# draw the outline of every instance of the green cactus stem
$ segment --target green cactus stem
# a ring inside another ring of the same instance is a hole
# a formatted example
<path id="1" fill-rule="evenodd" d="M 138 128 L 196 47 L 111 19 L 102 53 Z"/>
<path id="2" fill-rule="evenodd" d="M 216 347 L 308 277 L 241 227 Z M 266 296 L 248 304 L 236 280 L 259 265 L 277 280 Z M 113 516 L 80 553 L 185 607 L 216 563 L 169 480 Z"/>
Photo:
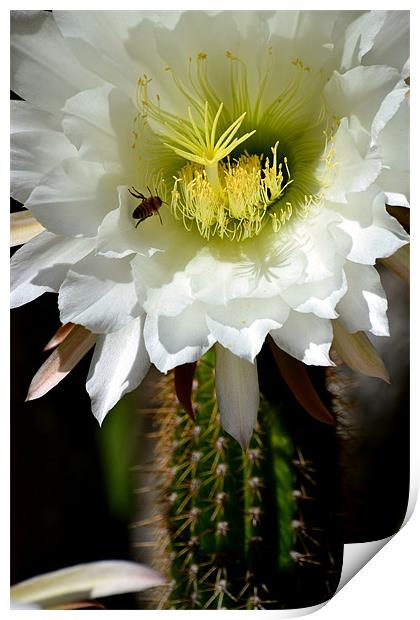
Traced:
<path id="1" fill-rule="evenodd" d="M 274 609 L 286 606 L 290 597 L 291 583 L 295 589 L 299 572 L 316 562 L 317 544 L 316 533 L 306 528 L 304 521 L 304 506 L 308 499 L 311 475 L 301 454 L 297 451 L 280 411 L 262 397 L 257 428 L 246 451 L 221 428 L 214 388 L 214 354 L 211 350 L 197 365 L 193 389 L 193 402 L 198 405 L 195 419 L 185 412 L 175 399 L 172 386 L 165 377 L 160 388 L 164 400 L 157 416 L 159 431 L 153 434 L 156 440 L 156 482 L 160 499 L 160 514 L 156 516 L 154 534 L 165 562 L 156 567 L 167 572 L 169 584 L 159 601 L 159 608 L 174 609 Z"/>

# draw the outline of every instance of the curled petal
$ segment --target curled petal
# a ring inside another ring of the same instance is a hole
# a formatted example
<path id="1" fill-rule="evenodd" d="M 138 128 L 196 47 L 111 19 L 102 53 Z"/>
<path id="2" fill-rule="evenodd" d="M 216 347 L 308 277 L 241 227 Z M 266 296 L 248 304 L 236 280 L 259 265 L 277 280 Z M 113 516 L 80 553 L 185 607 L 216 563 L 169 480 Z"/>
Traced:
<path id="1" fill-rule="evenodd" d="M 372 266 L 359 264 L 347 261 L 345 268 L 346 276 L 348 283 L 348 291 L 338 304 L 337 309 L 340 316 L 340 322 L 347 331 L 351 333 L 359 331 L 368 331 L 377 336 L 389 336 L 389 326 L 386 312 L 388 305 L 385 293 L 381 284 L 380 277 L 376 269 Z"/>
<path id="2" fill-rule="evenodd" d="M 401 248 L 393 255 L 387 258 L 380 260 L 387 268 L 393 272 L 408 284 L 409 284 L 410 280 L 410 245 L 406 245 Z"/>
<path id="3" fill-rule="evenodd" d="M 30 211 L 26 210 L 20 212 L 12 213 L 10 223 L 10 246 L 13 247 L 24 244 L 46 229 L 34 218 Z"/>
<path id="4" fill-rule="evenodd" d="M 144 334 L 146 348 L 152 362 L 161 372 L 166 373 L 173 368 L 182 364 L 194 362 L 198 359 L 213 346 L 215 339 L 209 332 L 205 319 L 205 315 L 199 304 L 190 304 L 177 317 L 161 316 L 153 311 L 148 313 L 145 321 Z"/>
<path id="5" fill-rule="evenodd" d="M 38 603 L 41 607 L 48 608 L 55 607 L 63 603 L 67 604 L 86 598 L 90 599 L 131 592 L 137 592 L 152 587 L 163 585 L 165 581 L 158 573 L 146 566 L 132 562 L 124 561 L 101 561 L 77 565 L 34 577 L 14 585 L 11 589 L 11 598 L 14 603 Z"/>
<path id="6" fill-rule="evenodd" d="M 285 324 L 281 329 L 271 330 L 270 335 L 278 347 L 290 355 L 308 365 L 325 366 L 335 365 L 329 356 L 329 352 L 333 335 L 330 320 L 320 318 L 309 313 L 295 312 L 291 312 L 288 319 Z"/>
<path id="7" fill-rule="evenodd" d="M 286 383 L 297 400 L 307 412 L 311 416 L 319 421 L 327 424 L 334 425 L 335 421 L 333 417 L 321 400 L 312 383 L 309 377 L 304 364 L 298 360 L 292 357 L 277 347 L 271 338 L 269 338 L 269 343 L 277 365 Z"/>
<path id="8" fill-rule="evenodd" d="M 57 236 L 47 231 L 44 231 L 18 249 L 14 254 L 11 261 L 11 308 L 18 307 L 35 299 L 45 292 L 57 292 L 62 284 L 71 265 L 76 263 L 93 249 L 94 240 L 85 238 L 74 239 Z"/>
<path id="9" fill-rule="evenodd" d="M 44 395 L 61 381 L 75 366 L 90 349 L 95 344 L 96 336 L 81 326 L 77 324 L 64 341 L 54 350 L 37 372 L 31 382 L 26 399 L 26 401 L 37 399 Z"/>
<path id="10" fill-rule="evenodd" d="M 333 346 L 344 363 L 354 370 L 368 376 L 380 378 L 387 383 L 390 383 L 389 375 L 384 363 L 377 353 L 375 349 L 364 332 L 349 333 L 342 327 L 338 321 L 334 321 L 333 324 L 334 335 Z"/>
<path id="11" fill-rule="evenodd" d="M 327 200 L 344 204 L 347 202 L 346 197 L 348 193 L 355 193 L 364 191 L 375 181 L 379 174 L 381 169 L 381 159 L 375 154 L 369 154 L 365 157 L 360 154 L 359 149 L 355 140 L 350 131 L 349 123 L 347 118 L 343 118 L 337 131 L 335 137 L 335 162 L 339 164 L 336 169 L 331 184 L 326 191 L 325 196 Z"/>

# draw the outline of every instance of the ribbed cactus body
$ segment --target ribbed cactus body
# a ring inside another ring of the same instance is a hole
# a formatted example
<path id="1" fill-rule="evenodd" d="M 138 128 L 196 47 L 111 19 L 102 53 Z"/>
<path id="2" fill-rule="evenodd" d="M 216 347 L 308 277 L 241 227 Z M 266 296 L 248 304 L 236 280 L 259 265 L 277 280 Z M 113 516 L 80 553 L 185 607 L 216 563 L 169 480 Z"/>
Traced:
<path id="1" fill-rule="evenodd" d="M 262 396 L 257 428 L 246 451 L 221 428 L 214 387 L 214 355 L 211 351 L 197 363 L 192 397 L 197 410 L 194 420 L 181 407 L 174 394 L 173 377 L 165 376 L 160 383 L 160 407 L 154 410 L 155 430 L 149 435 L 154 444 L 153 460 L 138 469 L 148 476 L 146 486 L 138 491 L 149 493 L 151 513 L 136 524 L 144 528 L 136 547 L 154 552 L 145 559 L 167 575 L 169 586 L 156 592 L 157 598 L 143 603 L 163 609 L 277 609 L 310 606 L 326 600 L 332 595 L 340 577 L 342 545 L 336 519 L 337 465 L 335 430 L 309 417 L 296 402 L 272 370 L 270 358 L 261 360 L 260 372 L 270 403 Z M 322 377 L 319 373 L 319 387 L 322 388 Z"/>
<path id="2" fill-rule="evenodd" d="M 197 608 L 258 609 L 278 603 L 274 594 L 282 571 L 288 571 L 294 564 L 292 556 L 295 534 L 293 523 L 297 513 L 296 497 L 294 493 L 293 446 L 278 414 L 263 400 L 259 416 L 259 424 L 247 451 L 243 451 L 237 442 L 221 429 L 214 389 L 214 358 L 211 352 L 197 365 L 194 398 L 198 412 L 195 421 L 179 407 L 174 411 L 165 403 L 158 449 L 160 456 L 161 486 L 167 540 L 168 574 L 172 584 L 164 607 L 191 609 Z"/>

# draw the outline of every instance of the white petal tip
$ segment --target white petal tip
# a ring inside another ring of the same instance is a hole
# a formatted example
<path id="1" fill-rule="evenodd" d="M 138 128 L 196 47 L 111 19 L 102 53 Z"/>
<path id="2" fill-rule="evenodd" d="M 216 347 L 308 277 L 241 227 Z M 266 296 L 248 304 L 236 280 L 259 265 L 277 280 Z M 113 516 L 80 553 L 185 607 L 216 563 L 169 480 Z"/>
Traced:
<path id="1" fill-rule="evenodd" d="M 234 434 L 231 430 L 225 429 L 224 429 L 230 436 L 238 442 L 241 447 L 243 451 L 246 451 L 249 445 L 253 433 L 251 431 L 251 434 L 246 436 Z"/>
<path id="2" fill-rule="evenodd" d="M 101 561 L 73 566 L 32 578 L 11 587 L 11 597 L 14 604 L 39 604 L 41 608 L 59 608 L 58 605 L 65 604 L 80 600 L 81 592 L 86 598 L 92 599 L 132 592 L 138 592 L 150 588 L 162 586 L 167 582 L 163 576 L 147 566 L 131 562 L 117 560 L 119 561 Z"/>
<path id="3" fill-rule="evenodd" d="M 42 390 L 36 389 L 36 386 L 33 386 L 33 382 L 31 382 L 25 399 L 24 402 L 29 402 L 37 399 L 43 396 L 45 392 Z"/>
<path id="4" fill-rule="evenodd" d="M 95 420 L 96 418 L 98 424 L 100 428 L 102 428 L 104 420 L 106 416 L 107 415 L 105 415 L 101 417 L 100 418 L 95 415 L 94 414 Z"/>

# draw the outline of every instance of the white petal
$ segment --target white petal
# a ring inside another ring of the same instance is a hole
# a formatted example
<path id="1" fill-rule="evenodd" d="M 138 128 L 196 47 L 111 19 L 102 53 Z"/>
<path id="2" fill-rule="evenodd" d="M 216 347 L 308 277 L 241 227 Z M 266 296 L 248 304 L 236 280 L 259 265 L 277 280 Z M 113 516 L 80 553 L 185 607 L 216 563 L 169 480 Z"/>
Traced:
<path id="1" fill-rule="evenodd" d="M 89 239 L 67 239 L 48 232 L 43 232 L 16 251 L 12 258 L 11 265 L 11 276 L 12 280 L 11 295 L 11 307 L 18 307 L 34 299 L 48 291 L 57 292 L 66 276 L 68 270 L 71 266 L 89 253 L 93 249 L 94 241 Z"/>
<path id="2" fill-rule="evenodd" d="M 342 119 L 339 128 L 335 134 L 334 155 L 334 159 L 337 166 L 331 182 L 331 186 L 326 189 L 324 197 L 328 200 L 342 203 L 346 203 L 346 194 L 352 192 L 359 192 L 364 190 L 376 180 L 381 168 L 381 160 L 373 154 L 369 153 L 364 157 L 360 154 L 355 141 L 349 130 L 349 124 L 347 119 Z"/>
<path id="3" fill-rule="evenodd" d="M 139 199 L 133 198 L 129 193 L 127 186 L 119 186 L 118 191 L 119 207 L 106 215 L 98 231 L 97 244 L 97 252 L 102 255 L 115 258 L 119 258 L 135 253 L 148 257 L 157 251 L 168 250 L 173 246 L 174 253 L 179 254 L 179 247 L 191 246 L 191 237 L 184 228 L 180 229 L 178 224 L 170 214 L 167 208 L 162 207 L 159 211 L 163 224 L 160 223 L 160 219 L 155 216 L 145 219 L 136 229 L 136 223 L 132 216 L 134 210 L 139 203 Z M 176 233 L 176 240 L 173 238 Z"/>
<path id="4" fill-rule="evenodd" d="M 375 11 L 365 13 L 359 17 L 348 26 L 344 35 L 344 42 L 341 66 L 342 69 L 346 70 L 360 64 L 362 59 L 374 45 L 375 38 L 383 27 L 386 19 L 386 11 Z M 374 64 L 388 64 L 383 62 L 373 63 Z"/>
<path id="5" fill-rule="evenodd" d="M 97 233 L 97 229 L 107 212 L 116 206 L 115 180 L 111 175 L 107 176 L 102 165 L 73 158 L 66 160 L 45 176 L 34 190 L 25 205 L 46 228 L 57 234 L 63 234 L 67 236 L 76 236 L 82 234 L 86 236 L 93 236 Z"/>
<path id="6" fill-rule="evenodd" d="M 79 91 L 99 85 L 101 81 L 80 65 L 71 52 L 65 40 L 60 33 L 55 23 L 51 13 L 43 11 L 12 11 L 11 16 L 11 87 L 18 95 L 42 109 L 58 113 L 65 101 Z"/>
<path id="7" fill-rule="evenodd" d="M 233 436 L 240 444 L 242 448 L 246 449 L 256 425 L 260 398 L 259 390 L 257 366 L 235 355 L 220 345 L 216 345 L 216 389 L 217 399 L 222 425 L 226 432 Z"/>
<path id="8" fill-rule="evenodd" d="M 150 255 L 143 256 L 139 254 L 133 258 L 132 263 L 133 276 L 139 300 L 143 303 L 145 308 L 149 312 L 171 316 L 175 316 L 193 302 L 194 298 L 191 294 L 191 289 L 188 276 L 185 271 L 185 266 L 194 254 L 197 247 L 201 242 L 198 235 L 189 235 L 184 229 L 184 234 L 177 236 L 176 234 L 168 251 L 157 251 Z M 170 241 L 172 236 L 170 232 L 168 236 Z M 167 240 L 166 235 L 161 235 Z"/>
<path id="9" fill-rule="evenodd" d="M 133 275 L 138 297 L 148 313 L 170 316 L 176 316 L 193 303 L 194 299 L 191 294 L 191 289 L 189 280 L 183 269 L 183 263 L 182 256 L 184 248 L 180 247 L 178 257 L 179 261 L 178 265 L 170 260 L 175 257 L 170 253 L 156 253 L 150 257 L 136 256 L 132 262 Z"/>
<path id="10" fill-rule="evenodd" d="M 171 282 L 155 289 L 148 287 L 147 296 L 143 304 L 145 310 L 149 313 L 163 315 L 170 317 L 176 317 L 194 302 L 191 292 L 188 277 L 182 272 L 176 272 Z M 138 262 L 133 260 L 133 272 L 136 275 Z M 137 286 L 138 296 L 140 297 L 142 290 L 141 286 Z"/>
<path id="11" fill-rule="evenodd" d="M 92 412 L 101 424 L 107 414 L 121 398 L 125 394 L 135 389 L 141 382 L 150 368 L 150 361 L 144 345 L 143 330 L 143 318 L 139 317 L 128 323 L 120 330 L 112 333 L 98 336 L 97 341 L 90 368 L 86 386 L 92 402 Z"/>
<path id="12" fill-rule="evenodd" d="M 147 56 L 155 50 L 141 35 L 138 28 L 141 18 L 148 14 L 132 11 L 118 11 L 67 10 L 53 12 L 54 18 L 68 45 L 81 64 L 106 81 L 123 89 L 127 94 L 135 96 L 138 77 L 146 71 L 143 63 L 136 63 L 132 55 L 131 50 L 136 44 L 142 46 L 143 60 L 145 49 Z"/>
<path id="13" fill-rule="evenodd" d="M 370 130 L 373 120 L 385 98 L 398 83 L 403 84 L 399 72 L 391 67 L 380 66 L 368 67 L 358 66 L 341 75 L 335 71 L 325 87 L 325 95 L 328 105 L 334 114 L 340 119 L 344 117 L 356 116 L 365 130 Z"/>
<path id="14" fill-rule="evenodd" d="M 331 225 L 340 220 L 340 216 L 324 208 L 317 213 L 295 224 L 294 228 L 289 227 L 289 234 L 300 251 L 305 256 L 306 264 L 302 274 L 280 292 L 281 297 L 293 308 L 300 312 L 313 313 L 322 318 L 336 318 L 335 306 L 346 290 L 346 281 L 342 270 L 343 258 L 339 255 L 330 231 Z"/>
<path id="15" fill-rule="evenodd" d="M 376 144 L 377 143 L 379 134 L 384 131 L 384 130 L 400 108 L 404 102 L 408 109 L 408 100 L 409 90 L 404 81 L 400 81 L 397 85 L 384 99 L 372 123 L 372 142 Z M 408 134 L 408 121 L 406 127 L 406 141 L 405 145 L 408 149 L 409 132 Z"/>
<path id="16" fill-rule="evenodd" d="M 46 174 L 62 160 L 77 155 L 76 149 L 61 132 L 55 117 L 38 109 L 24 101 L 11 101 L 11 153 L 10 158 L 11 180 L 11 195 L 21 203 L 25 202 L 42 177 Z"/>
<path id="17" fill-rule="evenodd" d="M 147 314 L 144 331 L 146 347 L 152 362 L 158 369 L 165 373 L 169 370 L 179 365 L 195 361 L 201 357 L 216 341 L 210 333 L 206 323 L 204 310 L 200 304 L 192 304 L 176 317 L 161 316 L 155 313 Z"/>
<path id="18" fill-rule="evenodd" d="M 255 284 L 252 272 L 248 272 L 248 278 L 246 275 L 247 269 L 247 265 L 245 261 L 241 262 L 240 257 L 232 260 L 223 260 L 223 256 L 220 258 L 213 254 L 210 246 L 204 246 L 194 257 L 189 263 L 186 268 L 186 272 L 190 280 L 193 293 L 195 298 L 208 303 L 227 303 L 231 298 L 248 296 L 255 288 Z"/>
<path id="19" fill-rule="evenodd" d="M 20 133 L 38 131 L 61 131 L 61 114 L 55 114 L 42 110 L 31 104 L 25 101 L 13 100 L 10 103 L 11 118 L 10 116 L 11 133 Z"/>
<path id="20" fill-rule="evenodd" d="M 281 293 L 282 298 L 295 310 L 302 313 L 312 313 L 321 318 L 335 318 L 338 316 L 335 308 L 339 301 L 347 291 L 347 283 L 344 271 L 340 268 L 336 274 L 317 282 L 310 282 L 303 284 L 298 284 L 290 287 Z"/>
<path id="21" fill-rule="evenodd" d="M 121 208 L 122 196 L 128 190 L 118 188 L 119 200 L 120 205 L 118 209 L 114 209 L 107 214 L 103 220 L 98 230 L 97 241 L 97 254 L 112 258 L 122 258 L 134 253 L 137 245 L 139 245 L 138 241 L 132 220 L 130 222 L 130 214 Z"/>
<path id="22" fill-rule="evenodd" d="M 65 280 L 60 289 L 58 301 L 61 323 L 73 322 L 83 325 L 95 333 L 100 333 L 116 331 L 141 314 L 136 295 L 129 262 L 124 259 L 118 260 L 89 255 L 78 263 L 69 271 Z"/>
<path id="23" fill-rule="evenodd" d="M 280 297 L 271 299 L 241 299 L 233 300 L 225 305 L 207 306 L 207 323 L 211 333 L 217 341 L 236 355 L 253 363 L 263 344 L 267 334 L 270 330 L 281 327 L 284 323 L 289 313 L 289 308 Z"/>
<path id="24" fill-rule="evenodd" d="M 324 64 L 330 57 L 334 49 L 337 45 L 336 40 L 349 21 L 354 20 L 354 12 L 347 11 L 278 10 L 269 14 L 269 22 L 272 32 L 279 37 L 278 44 L 280 55 L 290 63 L 290 58 L 301 58 L 305 64 L 316 70 Z M 285 49 L 289 51 L 285 55 Z"/>
<path id="25" fill-rule="evenodd" d="M 334 238 L 338 249 L 348 260 L 358 263 L 374 265 L 377 258 L 390 256 L 408 242 L 409 238 L 407 234 L 397 221 L 397 220 L 388 214 L 385 207 L 385 195 L 375 187 L 365 192 L 354 194 L 349 194 L 346 205 L 335 204 L 330 206 L 343 215 L 342 222 L 331 224 L 330 231 Z M 362 219 L 362 224 L 358 219 L 359 213 Z M 367 222 L 371 213 L 371 222 Z"/>
<path id="26" fill-rule="evenodd" d="M 409 11 L 401 11 L 391 10 L 386 12 L 386 17 L 384 23 L 375 38 L 374 44 L 366 54 L 363 59 L 364 63 L 373 65 L 378 64 L 382 64 L 396 67 L 399 71 L 403 71 L 410 54 L 410 38 L 409 34 L 410 22 L 410 15 Z M 409 74 L 403 74 L 404 79 Z"/>
<path id="27" fill-rule="evenodd" d="M 260 298 L 273 297 L 300 277 L 306 265 L 305 255 L 296 243 L 279 235 L 262 234 L 250 243 L 241 245 L 229 244 L 209 244 L 200 249 L 186 267 L 186 272 L 191 281 L 191 288 L 195 298 L 210 304 L 225 304 L 232 299 L 244 297 L 256 297 Z"/>
<path id="28" fill-rule="evenodd" d="M 334 365 L 329 356 L 329 352 L 333 336 L 331 321 L 319 318 L 310 314 L 304 314 L 296 312 L 291 312 L 288 319 L 282 328 L 274 330 L 270 333 L 277 346 L 299 360 L 309 365 L 316 365 L 323 366 Z"/>
<path id="29" fill-rule="evenodd" d="M 376 182 L 387 193 L 387 203 L 392 205 L 409 206 L 409 184 L 410 178 L 409 174 L 410 164 L 409 130 L 410 118 L 408 100 L 404 97 L 397 111 L 393 117 L 380 132 L 377 139 L 378 148 L 383 161 L 383 169 Z"/>
<path id="30" fill-rule="evenodd" d="M 135 159 L 132 152 L 133 132 L 133 120 L 137 114 L 137 110 L 127 96 L 117 89 L 108 85 L 79 93 L 67 101 L 64 107 L 63 128 L 64 132 L 79 151 L 81 158 L 96 161 L 105 165 L 123 169 L 128 177 L 135 178 Z"/>
<path id="31" fill-rule="evenodd" d="M 378 183 L 383 189 L 385 193 L 388 205 L 393 206 L 399 206 L 409 208 L 410 205 L 409 200 L 409 196 L 410 172 L 405 173 L 396 171 L 386 170 L 380 176 L 377 181 Z M 386 189 L 390 187 L 396 188 L 400 185 L 403 185 L 401 192 L 393 192 Z"/>
<path id="32" fill-rule="evenodd" d="M 11 589 L 11 600 L 18 602 L 37 602 L 47 607 L 84 599 L 92 599 L 124 593 L 141 591 L 147 588 L 162 585 L 165 581 L 159 574 L 144 565 L 125 561 L 100 561 L 73 566 L 37 576 L 14 585 Z"/>
<path id="33" fill-rule="evenodd" d="M 284 237 L 289 237 L 289 244 L 295 247 L 295 251 L 290 253 L 292 261 L 299 253 L 306 259 L 304 268 L 299 276 L 288 282 L 285 290 L 294 285 L 321 281 L 340 274 L 342 262 L 332 242 L 332 238 L 329 230 L 332 223 L 340 220 L 339 216 L 327 209 L 322 208 L 307 216 L 303 221 L 298 220 L 286 230 Z"/>
<path id="34" fill-rule="evenodd" d="M 348 291 L 336 307 L 340 317 L 340 322 L 349 333 L 353 333 L 357 331 L 368 331 L 378 336 L 389 336 L 388 322 L 386 314 L 387 302 L 385 294 L 381 284 L 379 275 L 374 267 L 349 262 L 344 266 L 348 283 Z"/>

